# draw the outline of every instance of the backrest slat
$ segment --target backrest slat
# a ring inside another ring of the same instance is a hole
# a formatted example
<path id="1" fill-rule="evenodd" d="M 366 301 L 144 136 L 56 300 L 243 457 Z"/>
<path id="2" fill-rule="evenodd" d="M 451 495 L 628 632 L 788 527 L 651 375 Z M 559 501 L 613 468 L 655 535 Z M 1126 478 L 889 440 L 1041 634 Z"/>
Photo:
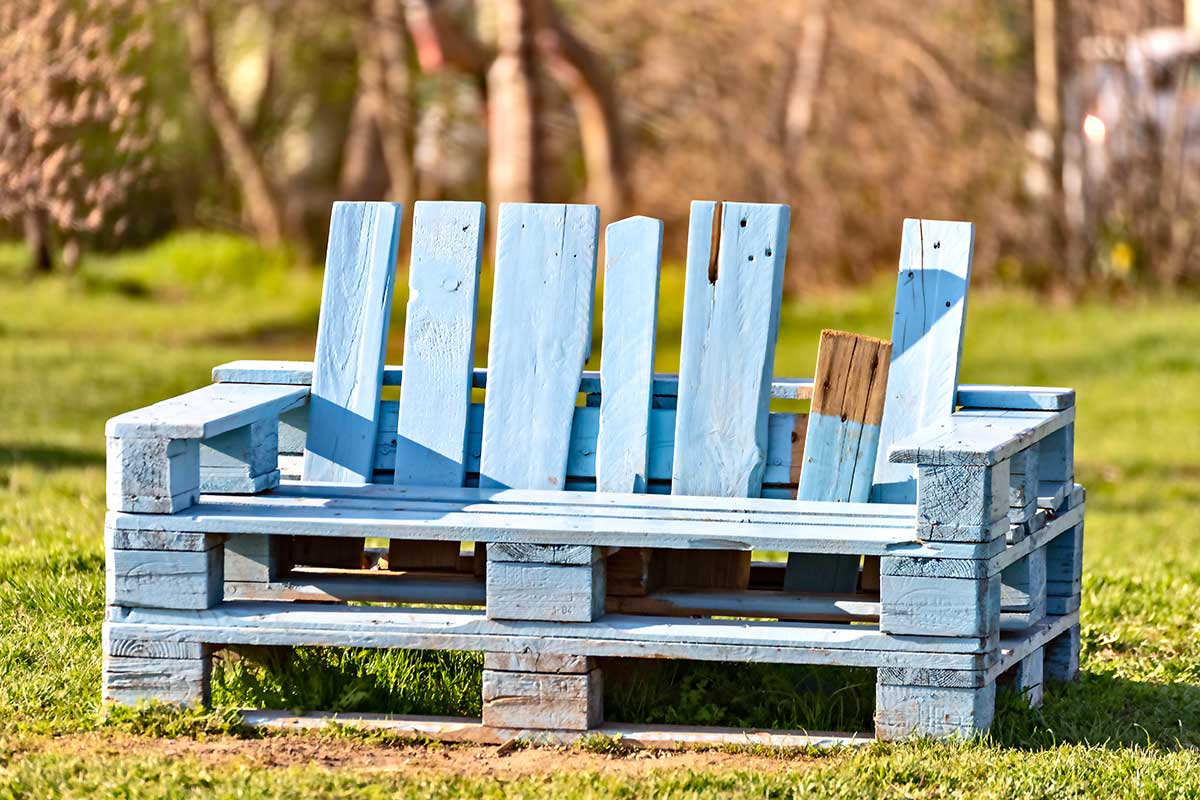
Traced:
<path id="1" fill-rule="evenodd" d="M 500 208 L 496 267 L 488 359 L 489 374 L 483 424 L 480 485 L 484 487 L 564 489 L 572 423 L 583 367 L 589 355 L 598 237 L 598 208 L 590 205 L 504 204 Z"/>
<path id="2" fill-rule="evenodd" d="M 892 336 L 893 350 L 871 498 L 875 502 L 916 502 L 915 465 L 888 463 L 887 452 L 892 442 L 945 419 L 954 411 L 973 252 L 974 227 L 971 223 L 908 219 L 904 224 Z"/>
<path id="3" fill-rule="evenodd" d="M 653 385 L 656 321 L 663 228 L 662 221 L 645 217 L 635 217 L 610 224 L 606 231 L 606 250 L 602 347 L 600 373 L 602 397 L 596 452 L 597 491 L 645 493 L 648 485 L 649 430 Z"/>
<path id="4" fill-rule="evenodd" d="M 334 204 L 327 255 L 309 408 L 309 424 L 302 474 L 304 480 L 336 482 L 370 482 L 372 474 L 386 342 L 393 291 L 401 206 L 390 203 L 339 202 Z"/>
<path id="5" fill-rule="evenodd" d="M 789 219 L 788 206 L 732 203 L 693 202 L 690 222 L 672 483 L 672 494 L 754 498 L 760 494 L 766 459 L 770 389 L 779 318 Z M 719 588 L 744 588 L 749 575 L 749 553 L 724 553 L 693 551 L 671 559 L 667 568 L 667 583 L 678 586 L 697 585 Z"/>
<path id="6" fill-rule="evenodd" d="M 399 484 L 461 486 L 464 482 L 475 336 L 474 332 L 484 227 L 484 204 L 475 202 L 419 202 L 414 206 L 412 258 L 409 273 L 410 294 L 406 310 L 404 353 L 404 382 L 399 403 L 394 483 Z"/>

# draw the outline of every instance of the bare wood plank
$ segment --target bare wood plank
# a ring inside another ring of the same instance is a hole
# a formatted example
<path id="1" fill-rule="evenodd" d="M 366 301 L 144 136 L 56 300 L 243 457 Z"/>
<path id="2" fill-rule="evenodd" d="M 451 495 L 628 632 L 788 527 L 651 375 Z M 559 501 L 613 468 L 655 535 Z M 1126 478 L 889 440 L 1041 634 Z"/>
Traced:
<path id="1" fill-rule="evenodd" d="M 865 502 L 870 498 L 891 355 L 891 343 L 879 339 L 826 329 L 821 335 L 815 376 L 816 384 L 803 447 L 803 468 L 799 480 L 797 499 L 836 502 Z M 794 553 L 789 555 L 785 588 L 791 591 L 854 592 L 858 582 L 859 559 L 855 557 Z"/>

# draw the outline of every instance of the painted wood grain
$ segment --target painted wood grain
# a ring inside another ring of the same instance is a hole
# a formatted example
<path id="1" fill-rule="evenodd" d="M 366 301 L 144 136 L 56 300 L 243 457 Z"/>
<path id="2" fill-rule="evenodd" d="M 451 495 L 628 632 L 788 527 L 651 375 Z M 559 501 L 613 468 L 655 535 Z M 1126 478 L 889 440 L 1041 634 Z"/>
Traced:
<path id="1" fill-rule="evenodd" d="M 894 462 L 931 465 L 994 465 L 1013 456 L 1071 424 L 1075 413 L 1073 408 L 1057 412 L 963 410 L 893 443 L 889 457 Z"/>
<path id="2" fill-rule="evenodd" d="M 485 487 L 564 489 L 572 420 L 583 366 L 589 355 L 598 235 L 598 210 L 595 206 L 538 204 L 503 204 L 500 212 L 488 360 L 490 381 L 486 391 L 481 447 L 480 484 Z"/>
<path id="3" fill-rule="evenodd" d="M 768 413 L 790 211 L 783 205 L 693 202 L 690 221 L 671 490 L 673 494 L 748 498 L 760 494 L 766 462 Z M 749 556 L 690 552 L 669 560 L 666 569 L 667 585 L 719 588 L 744 588 L 749 578 Z"/>
<path id="4" fill-rule="evenodd" d="M 302 406 L 308 395 L 307 389 L 301 386 L 240 384 L 215 384 L 109 419 L 106 425 L 106 437 L 155 437 L 173 439 L 199 439 L 216 437 L 223 433 L 260 421 L 270 420 L 289 410 Z"/>
<path id="5" fill-rule="evenodd" d="M 486 578 L 486 606 L 488 619 L 501 620 L 542 620 L 556 622 L 589 622 L 604 615 L 605 563 L 602 558 L 584 566 L 503 561 L 493 559 L 489 556 Z"/>
<path id="6" fill-rule="evenodd" d="M 642 493 L 648 487 L 649 425 L 653 388 L 656 320 L 663 226 L 661 221 L 644 217 L 634 217 L 609 225 L 606 231 L 606 256 L 604 290 L 604 312 L 600 378 L 602 395 L 596 445 L 596 469 L 597 491 Z"/>
<path id="7" fill-rule="evenodd" d="M 904 222 L 892 335 L 893 352 L 872 494 L 874 500 L 886 502 L 912 502 L 916 493 L 914 467 L 888 461 L 887 452 L 893 443 L 918 430 L 945 420 L 954 410 L 973 251 L 974 226 L 968 223 L 910 219 Z"/>
<path id="8" fill-rule="evenodd" d="M 990 728 L 995 712 L 995 683 L 979 688 L 967 688 L 877 685 L 875 718 L 876 736 L 880 741 L 893 741 L 914 737 L 950 737 L 969 738 L 985 732 Z"/>
<path id="9" fill-rule="evenodd" d="M 1009 489 L 1009 462 L 1004 461 L 994 466 L 919 466 L 917 531 L 924 538 L 940 541 L 985 541 L 1004 537 L 1010 526 L 1008 515 Z"/>
<path id="10" fill-rule="evenodd" d="M 109 436 L 106 441 L 106 501 L 109 509 L 139 513 L 172 513 L 189 507 L 199 498 L 199 446 L 196 440 L 181 439 L 118 437 Z"/>
<path id="11" fill-rule="evenodd" d="M 108 550 L 106 554 L 106 596 L 109 604 L 131 607 L 146 607 L 176 609 L 207 609 L 222 601 L 223 557 L 222 549 L 217 547 L 203 552 L 134 550 Z"/>
<path id="12" fill-rule="evenodd" d="M 371 480 L 387 335 L 393 291 L 401 208 L 394 203 L 334 203 L 329 240 L 314 365 L 303 475 L 306 480 L 358 482 Z"/>
<path id="13" fill-rule="evenodd" d="M 573 674 L 585 674 L 596 668 L 595 660 L 585 656 L 550 654 L 533 651 L 524 653 L 502 652 L 490 652 L 484 654 L 484 669 L 489 670 L 516 672 L 527 672 Z"/>
<path id="14" fill-rule="evenodd" d="M 893 634 L 964 636 L 988 637 L 997 632 L 1000 610 L 1000 578 L 996 576 L 983 580 L 969 579 L 892 576 L 884 574 L 881 578 L 881 596 L 880 629 Z"/>
<path id="15" fill-rule="evenodd" d="M 103 664 L 103 699 L 107 702 L 131 706 L 147 699 L 186 707 L 207 706 L 209 702 L 211 659 L 207 657 L 193 659 L 128 657 L 124 656 L 107 656 Z"/>
<path id="16" fill-rule="evenodd" d="M 870 499 L 891 353 L 891 344 L 878 339 L 839 331 L 826 330 L 821 333 L 815 377 L 815 386 L 803 449 L 803 468 L 800 474 L 796 499 L 834 502 L 865 502 Z M 790 591 L 853 592 L 858 584 L 860 559 L 854 557 L 791 553 L 784 587 Z"/>

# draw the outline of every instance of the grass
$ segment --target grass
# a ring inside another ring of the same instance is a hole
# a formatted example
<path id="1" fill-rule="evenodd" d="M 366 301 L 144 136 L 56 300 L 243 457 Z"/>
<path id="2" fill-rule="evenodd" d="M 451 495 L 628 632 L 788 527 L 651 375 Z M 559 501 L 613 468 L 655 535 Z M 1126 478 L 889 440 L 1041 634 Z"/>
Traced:
<path id="1" fill-rule="evenodd" d="M 223 771 L 189 758 L 115 752 L 72 753 L 49 746 L 54 738 L 100 729 L 101 735 L 214 736 L 237 731 L 227 717 L 123 711 L 105 724 L 99 714 L 100 623 L 103 615 L 103 422 L 114 414 L 202 385 L 214 364 L 238 358 L 310 358 L 319 306 L 320 271 L 291 268 L 287 253 L 265 252 L 236 238 L 191 233 L 142 252 L 86 262 L 79 276 L 27 280 L 18 274 L 20 249 L 0 245 L 0 793 L 0 796 L 107 794 L 249 796 L 349 794 L 585 797 L 605 795 L 859 796 L 864 794 L 1010 796 L 1193 796 L 1200 792 L 1200 408 L 1200 303 L 1186 297 L 1148 296 L 1115 303 L 1092 300 L 1067 308 L 1021 292 L 978 292 L 972 297 L 962 375 L 963 381 L 1074 386 L 1078 391 L 1077 474 L 1089 491 L 1083 608 L 1083 676 L 1077 684 L 1052 690 L 1038 713 L 1005 700 L 990 740 L 971 744 L 908 744 L 829 754 L 775 771 L 662 772 L 647 776 L 554 775 L 495 784 L 476 777 L 411 777 L 237 764 Z M 647 667 L 608 685 L 606 702 L 614 719 L 844 729 L 868 727 L 873 699 L 871 672 L 670 663 Z M 475 654 L 369 653 L 312 648 L 288 660 L 230 662 L 218 675 L 216 694 L 221 703 L 455 714 L 478 713 L 479 662 Z M 883 281 L 853 291 L 788 299 L 783 312 L 777 374 L 810 375 L 820 328 L 828 326 L 887 336 L 892 289 Z M 677 366 L 682 276 L 669 269 L 663 282 L 658 368 Z M 390 361 L 398 362 L 404 296 L 397 299 Z"/>

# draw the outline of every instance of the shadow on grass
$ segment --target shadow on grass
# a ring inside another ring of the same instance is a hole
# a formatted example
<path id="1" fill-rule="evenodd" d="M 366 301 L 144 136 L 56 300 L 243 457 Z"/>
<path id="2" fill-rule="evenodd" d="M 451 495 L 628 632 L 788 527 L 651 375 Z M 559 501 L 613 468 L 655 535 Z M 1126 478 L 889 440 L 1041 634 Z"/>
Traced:
<path id="1" fill-rule="evenodd" d="M 22 465 L 29 465 L 44 471 L 68 468 L 103 466 L 105 462 L 105 456 L 102 450 L 94 450 L 53 445 L 20 445 L 0 443 L 0 468 Z"/>
<path id="2" fill-rule="evenodd" d="M 1080 679 L 1070 684 L 1048 684 L 1042 709 L 1032 710 L 1024 707 L 1019 698 L 1005 693 L 998 701 L 998 715 L 991 735 L 1002 745 L 1024 749 L 1044 749 L 1065 743 L 1101 746 L 1115 749 L 1151 746 L 1167 749 L 1194 749 L 1200 746 L 1200 686 L 1184 683 L 1156 683 L 1131 680 L 1104 674 L 1081 673 Z"/>

